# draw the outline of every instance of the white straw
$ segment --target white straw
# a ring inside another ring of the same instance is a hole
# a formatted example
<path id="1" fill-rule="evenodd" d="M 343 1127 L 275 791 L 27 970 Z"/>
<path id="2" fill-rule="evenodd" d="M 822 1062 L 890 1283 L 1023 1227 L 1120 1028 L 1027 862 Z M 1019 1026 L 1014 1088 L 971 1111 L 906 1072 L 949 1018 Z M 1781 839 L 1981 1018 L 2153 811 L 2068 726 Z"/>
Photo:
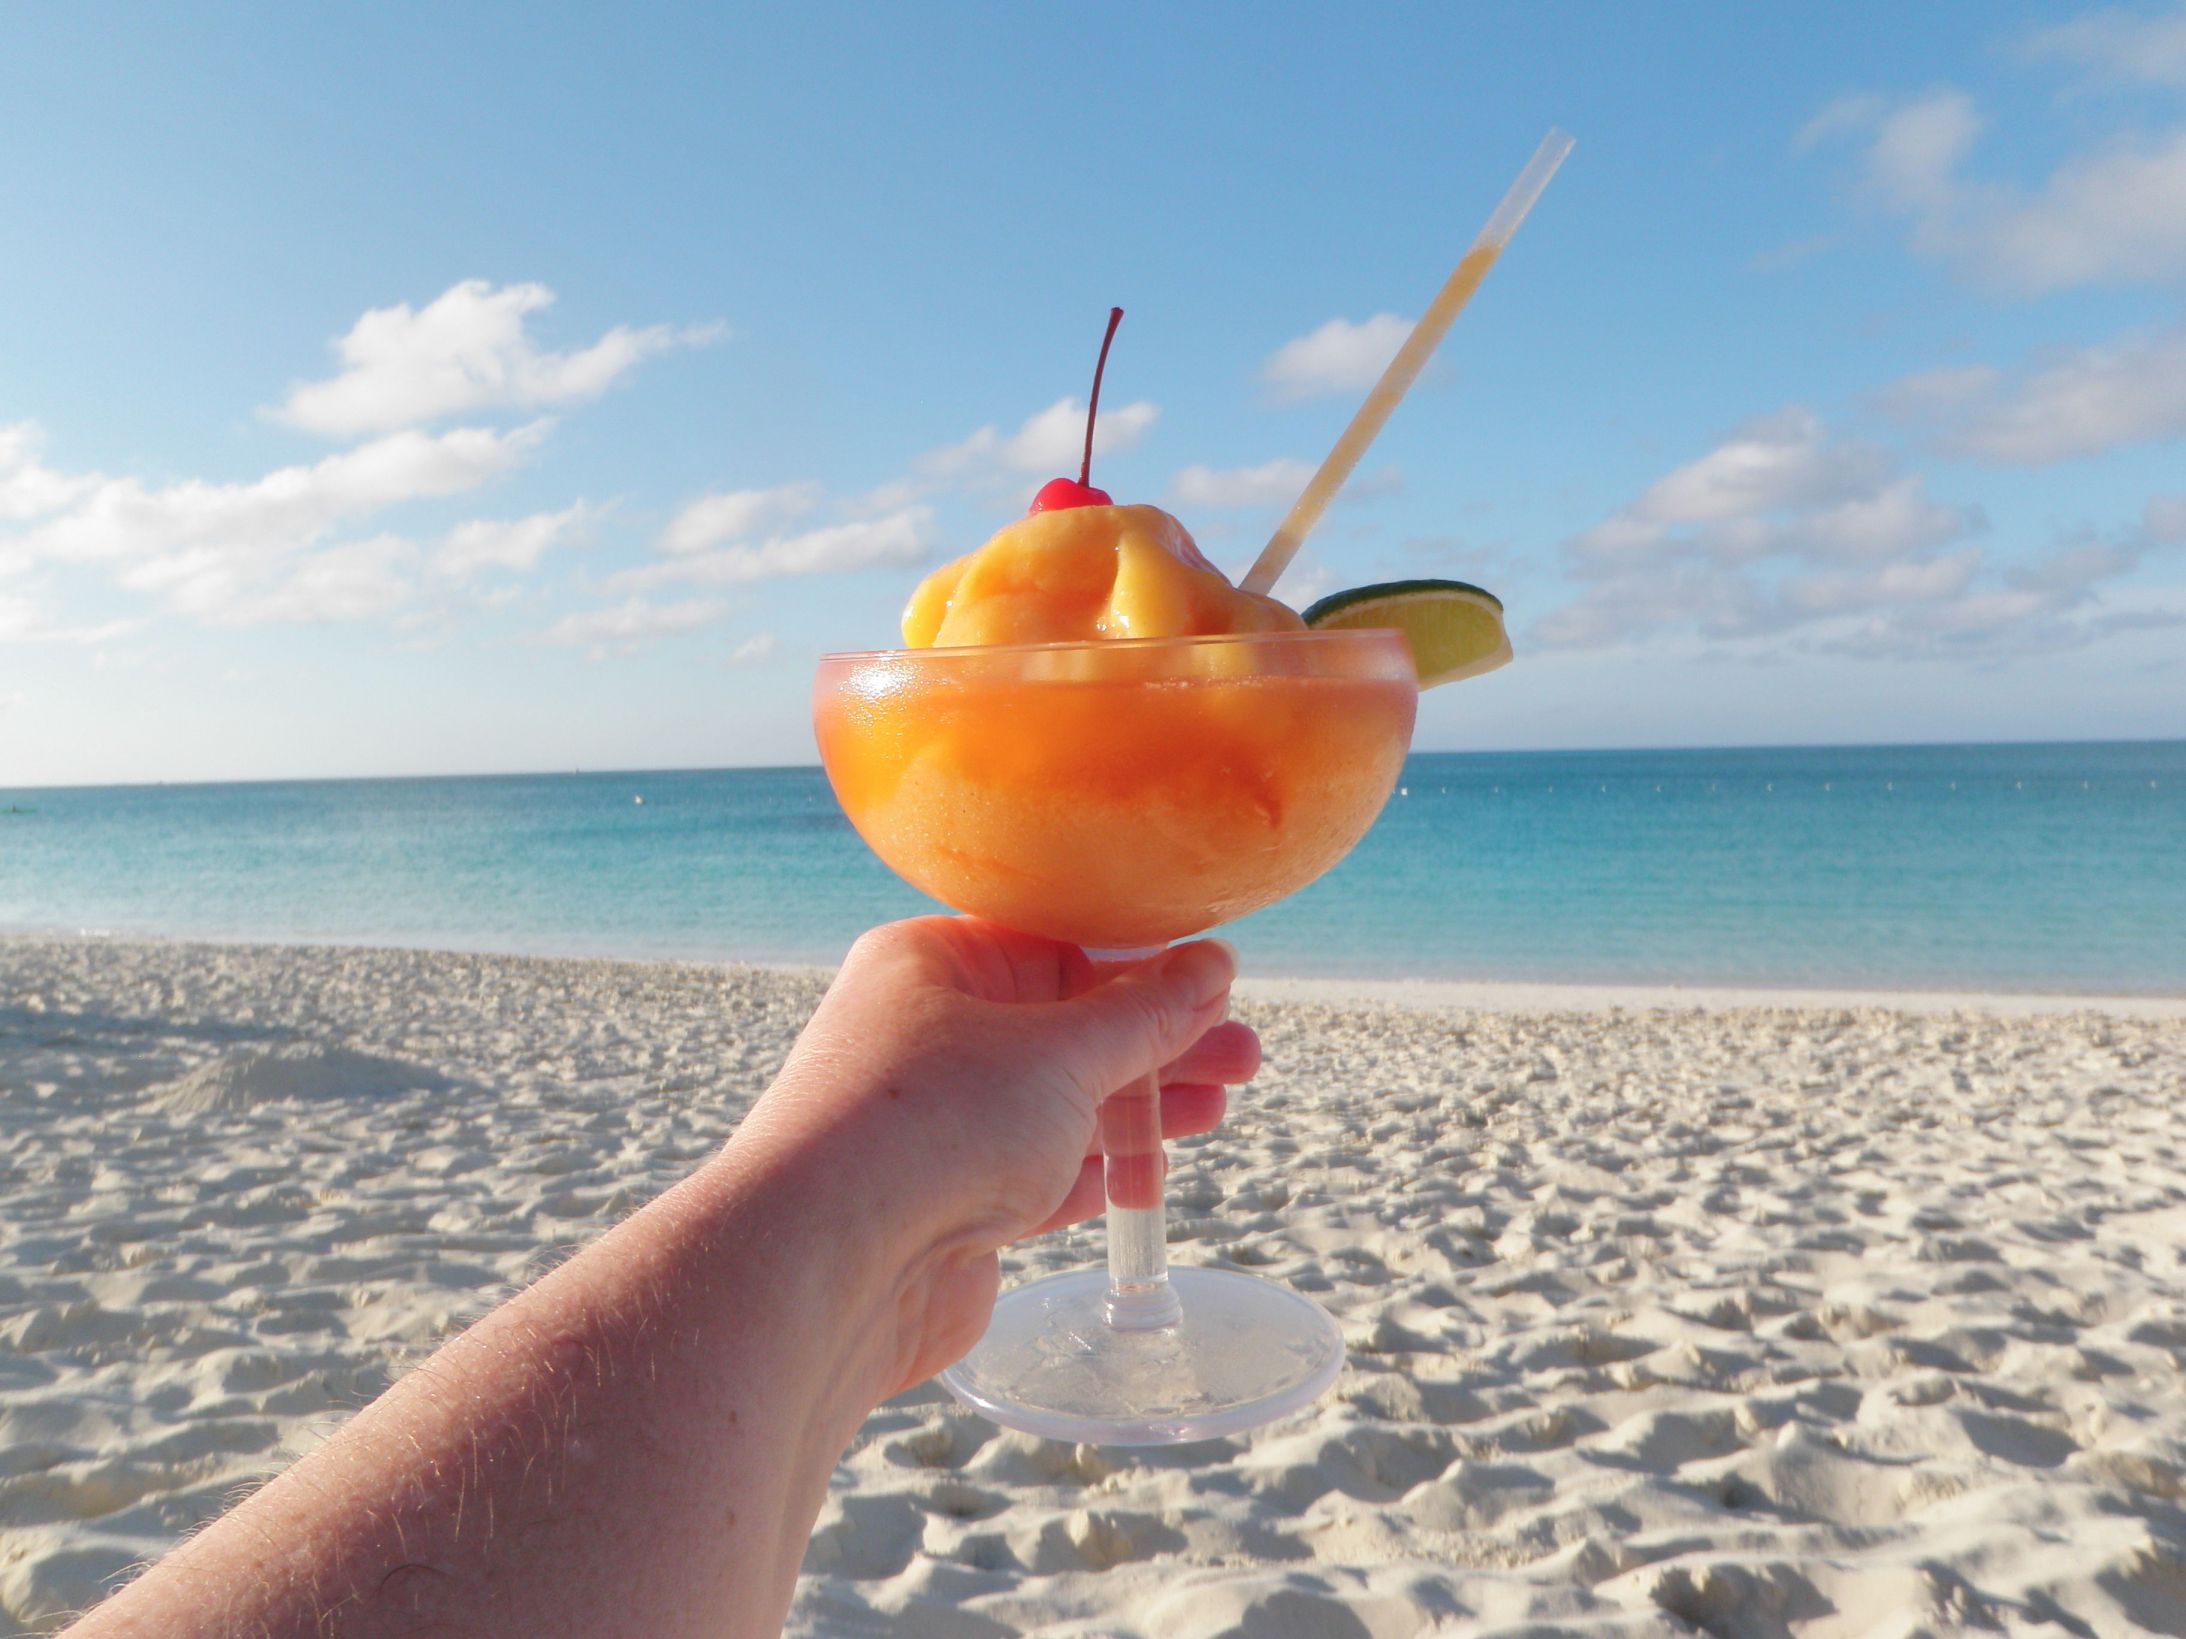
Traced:
<path id="1" fill-rule="evenodd" d="M 1420 319 L 1242 581 L 1242 590 L 1264 594 L 1272 587 L 1379 432 L 1574 144 L 1574 139 L 1559 129 L 1552 128 Z"/>

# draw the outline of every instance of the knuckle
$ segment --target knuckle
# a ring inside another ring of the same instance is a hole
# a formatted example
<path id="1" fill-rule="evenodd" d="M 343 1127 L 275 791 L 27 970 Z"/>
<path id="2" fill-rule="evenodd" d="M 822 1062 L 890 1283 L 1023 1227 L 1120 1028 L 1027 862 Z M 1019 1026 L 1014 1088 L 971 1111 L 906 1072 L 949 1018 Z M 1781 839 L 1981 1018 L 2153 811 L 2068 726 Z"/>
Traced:
<path id="1" fill-rule="evenodd" d="M 882 924 L 866 930 L 854 940 L 846 958 L 846 966 L 853 963 L 863 966 L 887 962 L 914 948 L 927 933 L 924 925 L 933 918 L 912 918 Z"/>
<path id="2" fill-rule="evenodd" d="M 1136 1026 L 1146 1035 L 1166 1044 L 1185 1022 L 1186 1012 L 1168 986 L 1133 978 L 1125 983 L 1125 1000 Z"/>
<path id="3" fill-rule="evenodd" d="M 893 945 L 896 939 L 896 924 L 885 924 L 863 931 L 852 943 L 846 955 L 846 965 L 867 965 L 883 956 Z"/>

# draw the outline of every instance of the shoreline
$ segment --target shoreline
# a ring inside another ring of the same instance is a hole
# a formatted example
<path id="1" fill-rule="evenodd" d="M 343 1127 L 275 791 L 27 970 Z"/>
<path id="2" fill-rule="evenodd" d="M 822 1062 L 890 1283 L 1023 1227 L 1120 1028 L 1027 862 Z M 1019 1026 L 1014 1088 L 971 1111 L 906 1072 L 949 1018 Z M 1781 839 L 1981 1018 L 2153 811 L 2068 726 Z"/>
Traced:
<path id="1" fill-rule="evenodd" d="M 2092 1012 L 2115 1017 L 2166 1020 L 2186 1019 L 2186 995 L 1850 985 L 1782 986 L 1730 982 L 1509 980 L 1295 975 L 1253 971 L 1248 960 L 1235 991 L 1244 1001 L 1338 1007 L 1387 1006 L 1410 1012 L 1559 1013 L 1875 1009 L 1911 1013 L 1977 1012 L 2006 1018 Z M 455 956 L 497 961 L 738 970 L 825 979 L 836 970 L 828 963 L 692 954 L 641 955 L 393 943 L 286 936 L 219 938 L 201 936 L 0 927 L 0 948 L 46 942 L 106 947 Z"/>
<path id="2" fill-rule="evenodd" d="M 1406 757 L 1497 758 L 1596 758 L 1837 752 L 1841 753 L 1970 750 L 2037 750 L 2058 748 L 2186 745 L 2186 735 L 2148 735 L 1986 740 L 1760 741 L 1725 744 L 1680 744 L 1553 746 L 1411 746 Z M 0 796 L 16 793 L 205 788 L 216 787 L 517 780 L 560 777 L 624 779 L 731 773 L 821 772 L 818 761 L 770 763 L 681 764 L 646 767 L 536 767 L 484 770 L 422 770 L 275 775 L 261 774 L 198 778 L 34 782 L 0 787 Z"/>
<path id="3" fill-rule="evenodd" d="M 2143 1019 L 2186 1019 L 2186 997 L 2005 991 L 1783 987 L 1669 983 L 1639 984 L 1418 979 L 1366 980 L 1247 975 L 1241 976 L 1235 990 L 1248 1000 L 1342 1006 L 1370 1004 L 1427 1012 L 1455 1009 L 1491 1013 L 1613 1013 L 1617 1012 L 1876 1009 L 1909 1013 L 1979 1012 L 2004 1017 L 2027 1017 L 2088 1012 Z"/>

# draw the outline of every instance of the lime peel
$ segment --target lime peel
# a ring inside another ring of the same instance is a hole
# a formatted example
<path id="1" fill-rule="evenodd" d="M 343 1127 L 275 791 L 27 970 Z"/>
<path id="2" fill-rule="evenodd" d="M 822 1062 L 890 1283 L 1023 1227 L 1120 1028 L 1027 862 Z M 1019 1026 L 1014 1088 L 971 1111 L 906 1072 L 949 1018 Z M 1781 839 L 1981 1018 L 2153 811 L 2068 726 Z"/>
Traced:
<path id="1" fill-rule="evenodd" d="M 1421 689 L 1483 674 L 1509 662 L 1514 656 L 1504 624 L 1502 601 L 1481 587 L 1453 580 L 1415 579 L 1367 586 L 1334 593 L 1312 604 L 1301 616 L 1311 629 L 1396 628 L 1407 634 Z"/>

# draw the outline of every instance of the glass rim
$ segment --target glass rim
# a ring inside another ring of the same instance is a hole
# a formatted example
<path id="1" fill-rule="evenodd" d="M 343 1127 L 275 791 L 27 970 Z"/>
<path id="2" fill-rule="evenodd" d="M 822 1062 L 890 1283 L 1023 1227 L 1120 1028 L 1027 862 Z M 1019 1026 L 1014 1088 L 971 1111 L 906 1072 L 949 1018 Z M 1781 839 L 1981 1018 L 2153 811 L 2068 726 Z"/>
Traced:
<path id="1" fill-rule="evenodd" d="M 929 658 L 1056 654 L 1079 652 L 1147 652 L 1233 645 L 1331 643 L 1405 636 L 1400 626 L 1258 631 L 1114 639 L 1088 639 L 985 645 L 932 645 L 923 647 L 823 652 L 819 663 L 901 661 Z"/>

